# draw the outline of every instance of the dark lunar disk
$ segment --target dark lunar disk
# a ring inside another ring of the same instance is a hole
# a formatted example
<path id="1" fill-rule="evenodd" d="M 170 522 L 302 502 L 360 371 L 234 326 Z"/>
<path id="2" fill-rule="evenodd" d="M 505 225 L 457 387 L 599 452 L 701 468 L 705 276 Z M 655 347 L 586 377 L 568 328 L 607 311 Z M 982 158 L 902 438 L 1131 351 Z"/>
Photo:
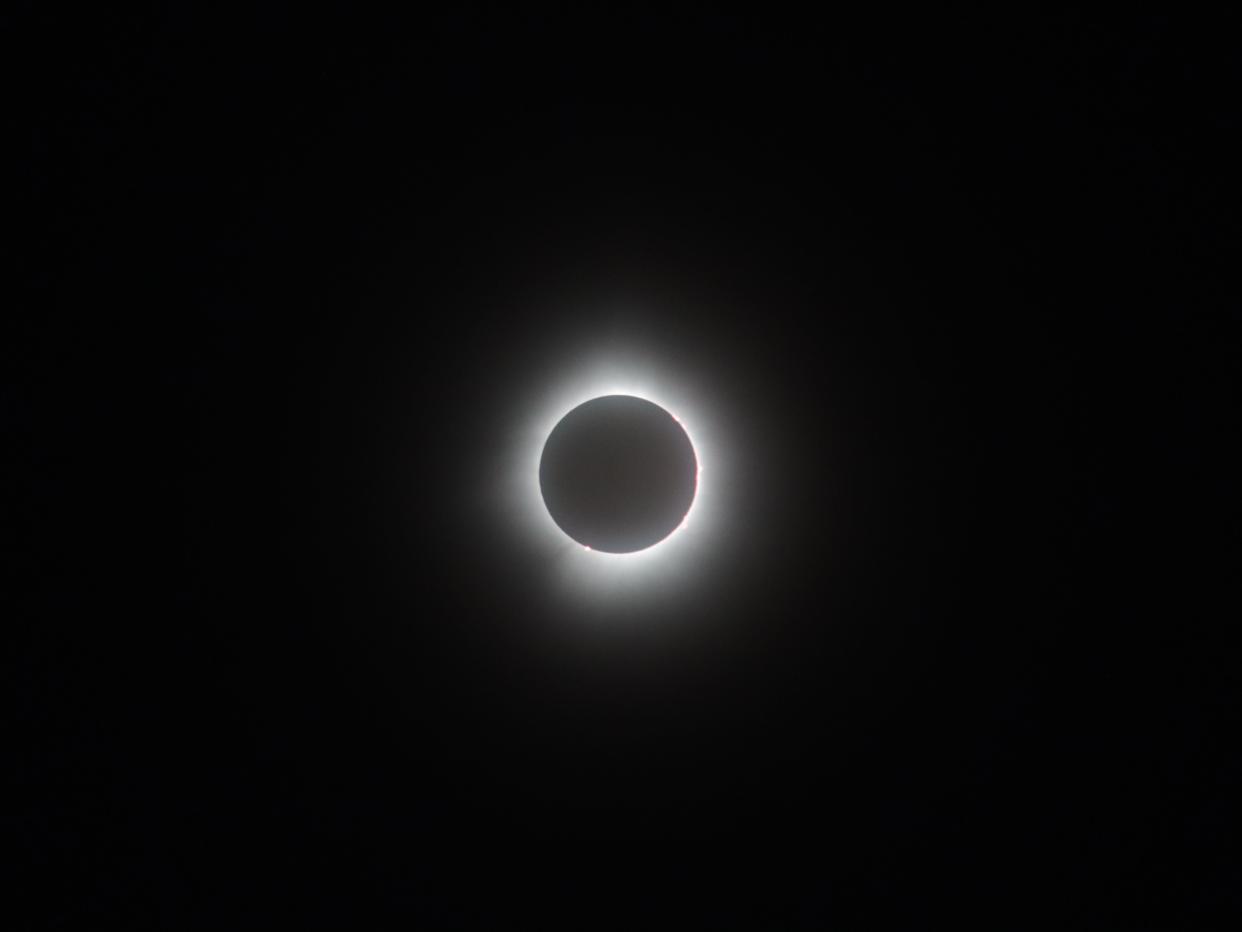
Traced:
<path id="1" fill-rule="evenodd" d="M 683 522 L 696 492 L 697 460 L 688 436 L 671 414 L 653 403 L 633 396 L 615 395 L 592 399 L 571 410 L 554 428 L 545 444 L 538 473 L 543 499 L 554 521 L 572 539 L 596 551 L 626 553 L 645 549 L 665 538 Z"/>

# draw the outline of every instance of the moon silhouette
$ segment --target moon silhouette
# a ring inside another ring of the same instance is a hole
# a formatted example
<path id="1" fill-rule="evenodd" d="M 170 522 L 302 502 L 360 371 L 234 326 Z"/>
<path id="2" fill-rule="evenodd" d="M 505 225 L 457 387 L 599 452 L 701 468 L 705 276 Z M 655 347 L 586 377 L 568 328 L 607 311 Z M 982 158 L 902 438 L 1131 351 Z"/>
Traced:
<path id="1" fill-rule="evenodd" d="M 549 434 L 540 459 L 539 483 L 545 505 L 554 522 L 569 537 L 590 550 L 619 554 L 644 550 L 666 538 L 683 523 L 696 495 L 698 462 L 693 446 L 683 427 L 668 411 L 645 399 L 627 395 L 608 395 L 587 401 L 566 413 Z"/>

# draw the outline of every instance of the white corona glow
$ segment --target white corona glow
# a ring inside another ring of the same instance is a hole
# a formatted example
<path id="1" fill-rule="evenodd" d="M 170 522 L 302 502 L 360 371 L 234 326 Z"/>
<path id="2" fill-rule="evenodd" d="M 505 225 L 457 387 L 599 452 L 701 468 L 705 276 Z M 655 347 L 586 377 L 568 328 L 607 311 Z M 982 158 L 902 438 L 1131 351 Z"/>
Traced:
<path id="1" fill-rule="evenodd" d="M 658 361 L 653 354 L 614 349 L 585 358 L 578 352 L 576 368 L 551 379 L 516 418 L 518 424 L 505 469 L 504 498 L 515 528 L 543 556 L 564 590 L 586 596 L 653 593 L 698 575 L 712 555 L 721 532 L 721 495 L 730 483 L 721 451 L 723 438 L 706 389 L 687 376 L 678 377 L 678 368 L 670 361 Z M 686 432 L 696 457 L 696 488 L 689 510 L 680 525 L 662 540 L 643 550 L 619 554 L 596 551 L 573 540 L 560 529 L 549 514 L 539 484 L 539 468 L 546 439 L 564 416 L 583 402 L 607 395 L 629 395 L 653 402 L 669 413 Z"/>

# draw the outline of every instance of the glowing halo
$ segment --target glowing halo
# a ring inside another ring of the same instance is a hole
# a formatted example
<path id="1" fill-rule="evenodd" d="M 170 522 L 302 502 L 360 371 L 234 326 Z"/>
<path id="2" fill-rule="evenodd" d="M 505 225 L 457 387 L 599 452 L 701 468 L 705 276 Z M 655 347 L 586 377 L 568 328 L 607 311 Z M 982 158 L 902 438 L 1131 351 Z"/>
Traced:
<path id="1" fill-rule="evenodd" d="M 724 444 L 717 413 L 694 378 L 675 378 L 674 373 L 685 370 L 650 353 L 641 354 L 613 349 L 584 359 L 582 354 L 574 354 L 579 363 L 574 370 L 550 382 L 529 406 L 515 418 L 517 425 L 504 466 L 504 499 L 514 527 L 552 569 L 564 589 L 585 597 L 623 592 L 648 595 L 686 583 L 701 572 L 717 550 L 723 530 L 722 497 L 731 481 L 722 452 Z M 696 491 L 682 523 L 666 537 L 646 549 L 625 553 L 609 553 L 589 549 L 571 539 L 558 527 L 546 507 L 539 486 L 539 466 L 545 442 L 555 426 L 570 411 L 589 400 L 607 395 L 630 395 L 653 402 L 673 416 L 687 434 L 696 455 Z"/>

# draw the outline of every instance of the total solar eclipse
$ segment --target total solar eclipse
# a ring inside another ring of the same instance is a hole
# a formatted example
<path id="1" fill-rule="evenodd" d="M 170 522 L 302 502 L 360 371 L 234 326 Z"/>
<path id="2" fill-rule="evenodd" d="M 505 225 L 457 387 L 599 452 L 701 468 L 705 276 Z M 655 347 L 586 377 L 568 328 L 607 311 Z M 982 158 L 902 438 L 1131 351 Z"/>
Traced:
<path id="1" fill-rule="evenodd" d="M 588 549 L 609 553 L 631 553 L 649 548 L 667 537 L 683 523 L 696 495 L 698 462 L 693 446 L 681 424 L 667 411 L 650 401 L 630 395 L 608 395 L 587 401 L 571 410 L 555 425 L 544 446 L 539 467 L 539 483 L 544 503 L 557 526 L 568 536 Z"/>

